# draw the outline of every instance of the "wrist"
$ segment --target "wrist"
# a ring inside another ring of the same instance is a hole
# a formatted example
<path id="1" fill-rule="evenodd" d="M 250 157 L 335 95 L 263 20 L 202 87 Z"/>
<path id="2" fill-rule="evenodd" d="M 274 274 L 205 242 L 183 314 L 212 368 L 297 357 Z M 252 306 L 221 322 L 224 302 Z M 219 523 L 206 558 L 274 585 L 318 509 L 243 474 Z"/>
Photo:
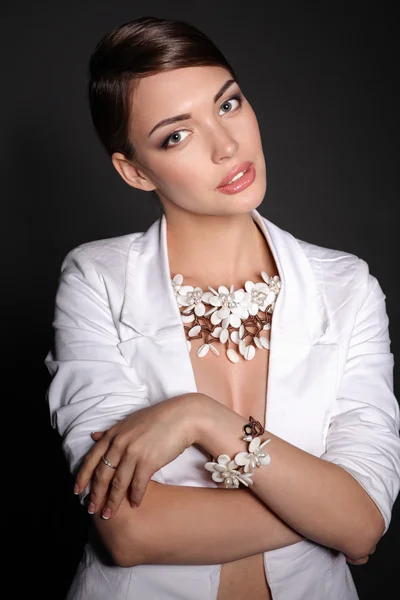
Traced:
<path id="1" fill-rule="evenodd" d="M 190 403 L 190 415 L 192 443 L 197 444 L 203 447 L 208 434 L 215 424 L 217 418 L 216 413 L 219 407 L 224 408 L 224 406 L 206 394 L 196 393 Z"/>

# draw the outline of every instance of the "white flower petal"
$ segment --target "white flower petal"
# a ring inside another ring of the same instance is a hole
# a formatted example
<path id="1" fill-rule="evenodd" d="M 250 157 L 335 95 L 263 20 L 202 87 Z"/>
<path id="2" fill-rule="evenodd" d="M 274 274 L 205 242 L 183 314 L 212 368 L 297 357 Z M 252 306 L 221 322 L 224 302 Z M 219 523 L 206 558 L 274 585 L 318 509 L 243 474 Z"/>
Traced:
<path id="1" fill-rule="evenodd" d="M 255 347 L 252 345 L 248 345 L 245 352 L 244 357 L 247 360 L 251 360 L 254 358 L 255 354 Z"/>
<path id="2" fill-rule="evenodd" d="M 246 346 L 247 348 L 245 341 L 242 339 L 239 344 L 239 350 L 240 354 L 244 355 L 246 351 Z"/>
<path id="3" fill-rule="evenodd" d="M 223 473 L 227 471 L 227 465 L 223 464 L 215 464 L 214 469 L 214 470 L 218 472 Z"/>
<path id="4" fill-rule="evenodd" d="M 213 292 L 204 292 L 202 296 L 202 301 L 207 303 L 208 305 L 210 302 L 210 298 L 214 296 L 212 293 Z"/>
<path id="5" fill-rule="evenodd" d="M 200 332 L 201 328 L 201 326 L 200 325 L 196 325 L 189 330 L 188 334 L 190 337 L 195 336 Z"/>
<path id="6" fill-rule="evenodd" d="M 190 340 L 186 340 L 187 344 L 188 351 L 190 352 L 191 350 L 191 342 Z"/>
<path id="7" fill-rule="evenodd" d="M 212 307 L 214 308 L 211 308 L 205 312 L 203 316 L 208 316 L 217 310 L 217 307 Z"/>
<path id="8" fill-rule="evenodd" d="M 229 360 L 234 363 L 238 363 L 240 359 L 239 355 L 238 354 L 234 349 L 230 348 L 229 348 L 226 353 Z"/>
<path id="9" fill-rule="evenodd" d="M 240 340 L 239 333 L 238 331 L 232 331 L 230 335 L 230 339 L 236 344 L 239 344 Z"/>
<path id="10" fill-rule="evenodd" d="M 257 282 L 255 285 L 255 290 L 256 288 L 257 292 L 262 292 L 266 294 L 268 293 L 269 289 L 268 285 L 267 285 L 263 282 Z"/>
<path id="11" fill-rule="evenodd" d="M 224 328 L 226 329 L 223 328 L 220 334 L 220 338 L 219 336 L 220 342 L 224 344 L 228 340 L 229 334 L 228 329 Z"/>
<path id="12" fill-rule="evenodd" d="M 229 318 L 230 322 L 230 324 L 234 327 L 239 328 L 241 324 L 241 320 L 239 316 L 236 314 L 231 314 Z"/>
<path id="13" fill-rule="evenodd" d="M 214 311 L 216 312 L 213 312 L 210 319 L 212 324 L 215 325 L 219 325 L 220 322 L 221 324 L 221 320 L 223 320 L 218 317 L 218 311 Z"/>
<path id="14" fill-rule="evenodd" d="M 230 318 L 229 316 L 223 319 L 221 324 L 222 328 L 228 328 L 230 322 Z"/>
<path id="15" fill-rule="evenodd" d="M 182 295 L 186 295 L 188 292 L 192 292 L 194 288 L 192 287 L 194 286 L 187 285 L 180 287 L 179 293 Z"/>
<path id="16" fill-rule="evenodd" d="M 248 453 L 246 452 L 239 452 L 239 453 L 235 455 L 235 459 L 234 459 L 237 465 L 242 466 L 247 465 L 249 461 Z"/>
<path id="17" fill-rule="evenodd" d="M 209 304 L 213 305 L 214 306 L 218 307 L 222 305 L 222 303 L 219 297 L 217 296 L 211 296 L 209 299 Z"/>
<path id="18" fill-rule="evenodd" d="M 173 278 L 173 282 L 178 285 L 181 285 L 183 281 L 183 277 L 182 274 L 176 274 Z"/>
<path id="19" fill-rule="evenodd" d="M 238 289 L 240 290 L 236 290 L 234 294 L 234 298 L 236 302 L 239 302 L 243 300 L 245 296 L 245 293 L 243 289 Z"/>
<path id="20" fill-rule="evenodd" d="M 254 287 L 254 283 L 251 281 L 249 280 L 245 282 L 245 290 L 249 293 L 251 293 L 251 291 Z"/>
<path id="21" fill-rule="evenodd" d="M 231 459 L 228 455 L 224 454 L 220 454 L 222 455 L 219 455 L 217 461 L 218 459 L 218 464 L 223 465 L 227 465 L 231 460 Z"/>
<path id="22" fill-rule="evenodd" d="M 270 330 L 271 328 L 271 323 L 267 323 L 263 326 L 263 330 Z"/>
<path id="23" fill-rule="evenodd" d="M 219 473 L 214 471 L 212 474 L 212 478 L 215 482 L 220 483 L 222 483 L 224 481 L 224 477 Z"/>
<path id="24" fill-rule="evenodd" d="M 263 336 L 261 336 L 260 339 L 260 341 L 262 345 L 265 349 L 269 349 L 270 347 L 270 342 L 267 337 Z"/>
<path id="25" fill-rule="evenodd" d="M 258 349 L 261 349 L 262 347 L 262 345 L 259 338 L 256 336 L 254 336 L 253 341 L 255 345 Z"/>
<path id="26" fill-rule="evenodd" d="M 275 302 L 276 298 L 276 294 L 274 292 L 270 291 L 267 295 L 266 300 L 266 304 L 273 304 Z"/>
<path id="27" fill-rule="evenodd" d="M 209 349 L 209 345 L 207 344 L 202 344 L 197 350 L 197 356 L 201 358 L 205 356 L 208 353 Z"/>
<path id="28" fill-rule="evenodd" d="M 223 319 L 229 316 L 230 314 L 230 310 L 227 306 L 223 307 L 218 310 L 218 314 L 219 318 Z"/>
<path id="29" fill-rule="evenodd" d="M 251 485 L 254 483 L 250 477 L 254 474 L 252 473 L 247 473 L 246 475 L 242 474 L 239 478 L 240 481 L 245 485 Z"/>
<path id="30" fill-rule="evenodd" d="M 183 312 L 185 313 L 189 313 L 194 309 L 195 305 L 196 304 L 192 304 L 188 306 Z"/>
<path id="31" fill-rule="evenodd" d="M 191 322 L 194 321 L 195 317 L 195 315 L 194 314 L 188 315 L 182 314 L 181 319 L 182 317 L 182 322 L 186 324 Z"/>
<path id="32" fill-rule="evenodd" d="M 248 310 L 249 310 L 249 313 L 254 316 L 255 315 L 258 313 L 259 308 L 257 304 L 256 303 L 252 303 Z"/>
<path id="33" fill-rule="evenodd" d="M 244 308 L 245 309 L 249 309 L 250 307 L 253 303 L 250 298 L 246 297 L 248 298 L 243 298 L 240 303 L 240 306 Z"/>
<path id="34" fill-rule="evenodd" d="M 216 347 L 211 343 L 208 344 L 211 351 L 217 356 L 221 355 L 220 354 L 220 353 Z"/>
<path id="35" fill-rule="evenodd" d="M 211 472 L 214 472 L 215 468 L 215 465 L 218 463 L 212 462 L 208 462 L 204 464 L 205 469 Z"/>
<path id="36" fill-rule="evenodd" d="M 261 274 L 262 277 L 267 284 L 269 284 L 270 280 L 270 278 L 266 272 L 264 271 L 262 271 Z"/>
<path id="37" fill-rule="evenodd" d="M 200 303 L 196 304 L 194 311 L 197 316 L 203 316 L 205 312 L 205 306 L 203 303 Z"/>
<path id="38" fill-rule="evenodd" d="M 218 337 L 218 339 L 222 330 L 222 327 L 215 327 L 215 328 L 212 333 L 213 338 L 214 337 Z"/>
<path id="39" fill-rule="evenodd" d="M 256 449 L 260 446 L 261 440 L 261 438 L 259 437 L 255 437 L 249 444 L 248 451 L 249 449 L 249 453 L 253 453 L 255 449 Z"/>
<path id="40" fill-rule="evenodd" d="M 218 287 L 218 293 L 220 294 L 224 294 L 228 295 L 229 293 L 229 291 L 227 287 L 222 285 Z"/>

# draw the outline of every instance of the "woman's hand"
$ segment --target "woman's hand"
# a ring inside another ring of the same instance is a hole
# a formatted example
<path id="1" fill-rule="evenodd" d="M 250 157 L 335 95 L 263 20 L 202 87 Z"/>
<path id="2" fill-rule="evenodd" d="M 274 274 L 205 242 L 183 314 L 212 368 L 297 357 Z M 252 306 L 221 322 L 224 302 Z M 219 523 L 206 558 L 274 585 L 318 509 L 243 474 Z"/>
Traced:
<path id="1" fill-rule="evenodd" d="M 196 441 L 196 426 L 201 412 L 195 409 L 211 399 L 202 394 L 190 393 L 174 397 L 134 412 L 104 432 L 95 432 L 91 437 L 97 442 L 87 455 L 77 475 L 74 492 L 79 494 L 91 480 L 90 502 L 88 508 L 90 514 L 96 513 L 104 503 L 102 515 L 106 519 L 112 517 L 118 509 L 129 488 L 129 499 L 132 507 L 140 505 L 146 491 L 148 483 L 155 472 L 173 460 Z M 104 463 L 102 457 L 116 467 L 113 468 Z"/>

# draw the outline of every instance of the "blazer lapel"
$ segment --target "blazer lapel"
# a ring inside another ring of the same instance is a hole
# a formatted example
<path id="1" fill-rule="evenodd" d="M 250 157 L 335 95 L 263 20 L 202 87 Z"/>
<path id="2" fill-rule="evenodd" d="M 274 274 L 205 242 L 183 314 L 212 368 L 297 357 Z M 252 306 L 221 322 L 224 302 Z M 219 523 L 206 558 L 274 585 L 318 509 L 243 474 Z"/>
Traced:
<path id="1" fill-rule="evenodd" d="M 275 260 L 283 286 L 276 302 L 272 321 L 265 426 L 269 431 L 318 456 L 324 452 L 323 444 L 328 424 L 328 409 L 333 400 L 336 380 L 336 361 L 337 347 L 327 339 L 329 323 L 323 292 L 323 280 L 317 263 L 312 267 L 299 242 L 289 233 L 281 229 L 253 209 L 252 216 L 265 236 Z M 124 299 L 120 319 L 127 327 L 127 338 L 119 344 L 120 350 L 147 388 L 150 402 L 154 403 L 178 395 L 197 391 L 195 380 L 180 314 L 170 281 L 166 228 L 166 219 L 164 215 L 133 241 L 128 255 Z M 200 455 L 191 454 L 195 464 Z"/>

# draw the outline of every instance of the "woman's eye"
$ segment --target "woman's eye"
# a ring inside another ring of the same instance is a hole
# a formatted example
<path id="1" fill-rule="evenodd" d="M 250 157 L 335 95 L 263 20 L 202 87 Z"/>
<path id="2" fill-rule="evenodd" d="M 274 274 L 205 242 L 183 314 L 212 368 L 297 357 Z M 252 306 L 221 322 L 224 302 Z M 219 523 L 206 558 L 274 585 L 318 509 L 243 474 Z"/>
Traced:
<path id="1" fill-rule="evenodd" d="M 221 106 L 221 110 L 224 109 L 222 114 L 224 114 L 227 112 L 231 112 L 236 109 L 241 105 L 241 99 L 239 96 L 235 96 L 224 102 Z"/>
<path id="2" fill-rule="evenodd" d="M 181 138 L 185 133 L 189 135 L 190 132 L 186 130 L 177 130 L 167 137 L 163 143 L 162 142 L 162 147 L 165 148 L 175 145 L 177 145 L 182 142 L 185 138 L 185 137 Z"/>
<path id="3" fill-rule="evenodd" d="M 161 147 L 166 149 L 172 146 L 178 145 L 191 133 L 186 130 L 177 130 L 171 134 L 162 142 Z M 242 102 L 241 96 L 237 95 L 225 101 L 221 106 L 222 114 L 235 111 L 241 106 Z"/>

